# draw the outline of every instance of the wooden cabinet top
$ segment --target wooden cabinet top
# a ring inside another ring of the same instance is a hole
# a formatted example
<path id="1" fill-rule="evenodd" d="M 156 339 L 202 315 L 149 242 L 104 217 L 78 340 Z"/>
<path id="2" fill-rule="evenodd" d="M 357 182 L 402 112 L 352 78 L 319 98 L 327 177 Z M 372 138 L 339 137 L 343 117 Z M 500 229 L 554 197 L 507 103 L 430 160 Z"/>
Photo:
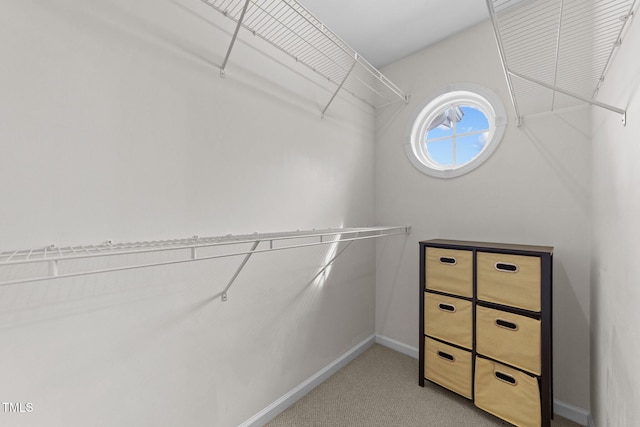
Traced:
<path id="1" fill-rule="evenodd" d="M 421 241 L 420 244 L 425 246 L 446 247 L 472 247 L 478 249 L 513 251 L 522 252 L 528 252 L 549 254 L 553 254 L 554 247 L 549 246 L 538 246 L 532 245 L 510 244 L 505 243 L 483 242 L 466 241 L 442 239 L 430 239 L 432 240 Z"/>

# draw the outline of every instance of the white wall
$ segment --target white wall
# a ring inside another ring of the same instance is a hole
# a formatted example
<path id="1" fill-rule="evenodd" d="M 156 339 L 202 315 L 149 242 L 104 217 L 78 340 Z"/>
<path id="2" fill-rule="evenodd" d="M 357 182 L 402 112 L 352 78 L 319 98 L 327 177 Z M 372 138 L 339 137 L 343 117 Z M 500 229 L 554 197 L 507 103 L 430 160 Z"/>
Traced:
<path id="1" fill-rule="evenodd" d="M 218 73 L 235 25 L 200 1 L 164 0 L 80 2 L 73 0 L 36 0 L 0 2 L 0 202 L 0 250 L 50 245 L 93 244 L 112 238 L 115 242 L 344 226 L 371 225 L 374 219 L 374 115 L 370 108 L 349 96 L 337 98 L 323 120 L 319 114 L 335 88 L 243 30 L 231 56 L 225 80 Z M 232 426 L 240 424 L 374 332 L 374 243 L 359 242 L 352 245 L 332 267 L 326 281 L 308 283 L 327 258 L 328 246 L 253 256 L 230 291 L 228 303 L 213 297 L 224 288 L 241 259 L 233 259 L 0 287 L 0 397 L 3 402 L 31 402 L 34 412 L 23 414 L 0 413 L 0 425 L 57 426 Z"/>
<path id="2" fill-rule="evenodd" d="M 637 50 L 640 45 L 640 24 L 636 14 L 614 59 L 598 97 L 600 101 L 627 109 L 627 125 L 623 127 L 617 114 L 594 107 L 592 117 L 593 147 L 593 226 L 591 304 L 592 410 L 596 427 L 634 426 L 640 424 L 640 372 L 637 368 L 637 361 L 640 354 L 640 310 L 640 200 L 639 196 L 640 172 L 637 162 L 640 152 L 640 57 Z"/>
<path id="3" fill-rule="evenodd" d="M 420 297 L 418 279 L 418 241 L 434 238 L 503 242 L 555 246 L 553 297 L 554 393 L 556 399 L 583 408 L 589 408 L 589 334 L 590 158 L 589 113 L 586 109 L 529 118 L 520 128 L 516 126 L 490 23 L 486 22 L 385 68 L 383 72 L 412 96 L 409 105 L 384 110 L 377 116 L 376 187 L 376 223 L 409 224 L 413 227 L 409 241 L 389 241 L 379 243 L 376 273 L 376 332 L 411 346 L 418 347 L 418 302 Z M 488 161 L 472 172 L 461 177 L 446 180 L 429 177 L 416 170 L 406 157 L 403 145 L 404 136 L 413 116 L 432 94 L 449 83 L 476 83 L 489 88 L 500 96 L 509 115 L 509 124 L 501 145 Z"/>

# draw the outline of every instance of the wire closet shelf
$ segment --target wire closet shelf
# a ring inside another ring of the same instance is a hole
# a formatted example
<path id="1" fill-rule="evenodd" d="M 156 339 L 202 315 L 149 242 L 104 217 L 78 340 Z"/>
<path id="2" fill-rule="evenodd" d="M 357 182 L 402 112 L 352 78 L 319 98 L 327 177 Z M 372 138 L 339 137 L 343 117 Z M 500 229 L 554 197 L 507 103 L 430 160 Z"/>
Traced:
<path id="1" fill-rule="evenodd" d="M 394 226 L 392 227 L 366 227 L 263 233 L 206 237 L 193 236 L 189 238 L 125 243 L 114 243 L 109 241 L 96 245 L 83 245 L 60 247 L 54 245 L 33 249 L 0 251 L 0 286 L 126 270 L 238 256 L 244 255 L 243 262 L 223 293 L 223 300 L 226 300 L 226 292 L 252 254 L 322 245 L 336 244 L 384 237 L 410 233 L 410 226 Z M 135 262 L 135 256 L 153 253 L 171 254 L 155 260 L 146 259 L 141 262 Z M 86 259 L 96 259 L 113 258 L 114 261 L 98 268 Z M 16 274 L 10 270 L 26 266 L 24 270 Z M 219 250 L 215 252 L 206 252 L 211 248 Z M 331 259 L 323 269 L 332 263 Z"/>
<path id="2" fill-rule="evenodd" d="M 200 0 L 237 23 L 237 26 L 221 69 L 221 75 L 224 76 L 226 64 L 241 26 L 319 74 L 338 87 L 323 111 L 323 115 L 339 91 L 344 90 L 374 108 L 381 107 L 399 101 L 407 102 L 408 96 L 386 77 L 328 28 L 310 12 L 294 0 Z"/>
<path id="3" fill-rule="evenodd" d="M 523 116 L 588 104 L 607 109 L 621 115 L 623 124 L 627 123 L 624 109 L 595 100 L 616 51 L 622 43 L 625 29 L 633 16 L 637 0 L 486 0 L 494 29 L 497 43 L 518 124 Z"/>

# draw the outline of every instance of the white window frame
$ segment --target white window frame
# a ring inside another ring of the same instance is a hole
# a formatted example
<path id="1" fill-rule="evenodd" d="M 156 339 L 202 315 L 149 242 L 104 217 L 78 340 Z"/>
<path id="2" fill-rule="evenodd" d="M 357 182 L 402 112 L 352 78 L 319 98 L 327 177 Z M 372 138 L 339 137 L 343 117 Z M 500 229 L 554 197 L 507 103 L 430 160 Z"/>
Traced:
<path id="1" fill-rule="evenodd" d="M 413 117 L 405 135 L 404 147 L 408 158 L 415 167 L 426 175 L 441 178 L 451 178 L 463 175 L 472 171 L 486 161 L 496 149 L 503 138 L 507 122 L 506 112 L 501 100 L 494 92 L 480 85 L 474 84 L 459 83 L 448 85 L 438 91 L 425 102 Z M 479 110 L 487 117 L 489 124 L 489 134 L 483 148 L 479 154 L 471 160 L 461 165 L 448 166 L 442 165 L 432 160 L 427 152 L 426 139 L 428 126 L 439 113 L 453 105 L 465 105 Z"/>

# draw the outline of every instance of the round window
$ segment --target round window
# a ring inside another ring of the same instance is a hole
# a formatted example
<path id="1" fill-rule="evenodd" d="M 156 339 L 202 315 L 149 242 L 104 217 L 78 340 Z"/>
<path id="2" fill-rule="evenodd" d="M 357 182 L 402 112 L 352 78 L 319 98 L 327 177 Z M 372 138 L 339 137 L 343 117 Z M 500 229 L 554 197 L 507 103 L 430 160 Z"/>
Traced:
<path id="1" fill-rule="evenodd" d="M 414 166 L 424 173 L 435 177 L 455 177 L 469 172 L 485 161 L 496 148 L 502 138 L 506 125 L 506 114 L 503 106 L 498 97 L 491 91 L 481 86 L 457 84 L 448 86 L 432 97 L 413 119 L 405 141 L 405 148 L 407 155 Z"/>

